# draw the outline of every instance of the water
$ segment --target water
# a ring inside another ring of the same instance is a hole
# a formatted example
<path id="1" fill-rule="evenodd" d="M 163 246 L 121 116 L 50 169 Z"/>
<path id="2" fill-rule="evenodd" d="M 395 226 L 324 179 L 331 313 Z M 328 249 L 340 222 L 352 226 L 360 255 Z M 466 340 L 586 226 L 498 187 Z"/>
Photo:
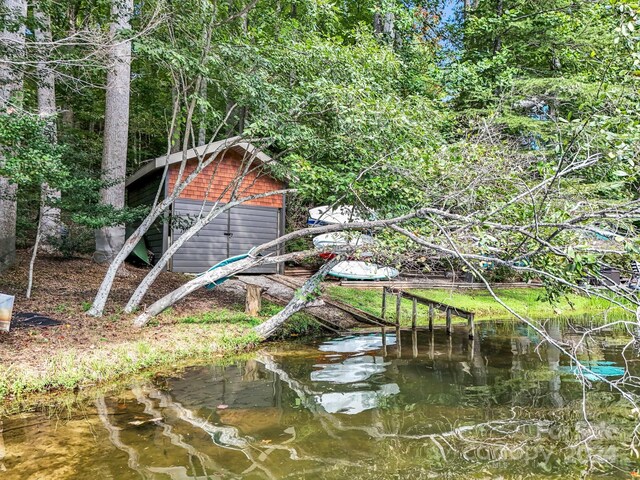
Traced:
<path id="1" fill-rule="evenodd" d="M 291 343 L 271 346 L 251 359 L 222 366 L 193 367 L 177 374 L 137 383 L 122 392 L 50 414 L 37 412 L 4 418 L 0 447 L 0 479 L 275 479 L 568 478 L 627 478 L 638 467 L 627 446 L 635 423 L 629 406 L 603 382 L 595 380 L 586 395 L 591 427 L 582 417 L 583 388 L 569 362 L 556 349 L 542 344 L 534 332 L 515 324 L 479 324 L 477 339 L 470 341 L 462 329 L 449 338 L 441 331 L 402 332 L 399 347 L 395 332 L 387 333 L 384 343 L 380 333 L 320 339 L 309 344 Z M 623 340 L 610 333 L 592 340 L 581 356 L 614 380 L 621 373 Z M 556 326 L 549 329 L 554 336 L 570 343 L 579 337 Z M 580 443 L 593 432 L 595 438 L 587 444 Z M 635 359 L 631 357 L 630 370 L 637 369 Z"/>

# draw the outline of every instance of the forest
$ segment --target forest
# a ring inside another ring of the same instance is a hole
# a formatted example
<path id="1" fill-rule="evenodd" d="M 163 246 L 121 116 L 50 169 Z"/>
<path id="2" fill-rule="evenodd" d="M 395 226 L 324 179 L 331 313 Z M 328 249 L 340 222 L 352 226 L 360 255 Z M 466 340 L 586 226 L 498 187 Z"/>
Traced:
<path id="1" fill-rule="evenodd" d="M 125 179 L 150 159 L 183 151 L 226 138 L 229 146 L 248 141 L 272 159 L 260 168 L 283 181 L 289 198 L 286 252 L 305 251 L 304 233 L 296 235 L 297 210 L 320 204 L 350 205 L 390 225 L 377 254 L 421 270 L 445 257 L 461 263 L 486 261 L 540 277 L 560 290 L 587 272 L 597 274 L 606 264 L 629 268 L 630 255 L 638 251 L 633 224 L 637 198 L 636 162 L 638 57 L 635 34 L 636 13 L 632 4 L 549 2 L 538 4 L 405 4 L 401 2 L 290 3 L 178 2 L 38 2 L 8 1 L 4 3 L 2 83 L 2 260 L 11 265 L 17 248 L 65 254 L 90 254 L 99 263 L 110 263 L 107 285 L 150 225 L 164 213 L 173 200 L 156 198 L 155 205 L 127 205 Z M 596 236 L 600 228 L 621 239 L 615 248 L 582 245 L 590 230 Z M 246 172 L 239 171 L 226 196 L 242 203 L 250 200 L 240 194 Z M 101 315 L 109 285 L 98 293 L 91 313 Z M 206 224 L 221 213 L 213 210 L 197 219 Z M 418 217 L 404 226 L 392 220 L 406 215 Z M 142 224 L 133 235 L 124 233 L 126 224 Z M 201 157 L 199 169 L 212 162 Z"/>
<path id="2" fill-rule="evenodd" d="M 433 315 L 433 305 L 442 306 L 450 333 L 450 310 L 467 315 L 491 318 L 510 318 L 558 351 L 585 385 L 598 381 L 627 402 L 637 417 L 637 378 L 626 362 L 622 378 L 614 380 L 592 363 L 587 338 L 615 330 L 623 333 L 630 351 L 637 352 L 640 272 L 639 151 L 640 131 L 640 6 L 633 0 L 431 0 L 414 2 L 383 0 L 0 0 L 0 293 L 15 297 L 14 312 L 35 312 L 65 322 L 70 334 L 36 340 L 21 331 L 0 334 L 1 360 L 0 399 L 110 380 L 148 368 L 223 351 L 247 350 L 275 336 L 288 339 L 329 320 L 313 313 L 323 301 L 358 317 L 396 321 L 399 359 L 401 316 Z M 387 294 L 346 282 L 353 290 L 327 281 L 342 263 L 380 264 L 409 283 L 389 287 L 425 289 L 430 308 L 397 291 L 397 307 L 388 305 Z M 249 291 L 241 274 L 287 274 L 297 268 L 310 273 L 302 281 L 281 279 L 293 293 L 278 305 L 271 295 L 249 314 Z M 548 318 L 572 312 L 605 316 L 579 328 L 583 341 L 562 339 L 548 329 Z M 144 343 L 132 361 L 130 345 L 95 360 L 86 360 L 69 373 L 69 359 L 103 341 L 115 345 L 134 339 Z M 74 348 L 81 350 L 22 375 L 9 365 L 31 365 L 45 344 Z M 318 205 L 346 213 L 345 221 L 310 223 Z M 247 313 L 236 312 L 230 294 L 247 291 Z M 423 284 L 439 274 L 454 286 L 446 293 L 436 281 L 431 292 Z M 484 291 L 476 296 L 451 292 L 457 281 Z M 536 286 L 535 294 L 512 294 L 510 286 Z M 637 455 L 638 431 L 635 427 L 628 445 Z M 335 242 L 319 247 L 318 234 Z M 290 383 L 305 406 L 308 397 Z M 218 330 L 202 330 L 211 322 Z"/>

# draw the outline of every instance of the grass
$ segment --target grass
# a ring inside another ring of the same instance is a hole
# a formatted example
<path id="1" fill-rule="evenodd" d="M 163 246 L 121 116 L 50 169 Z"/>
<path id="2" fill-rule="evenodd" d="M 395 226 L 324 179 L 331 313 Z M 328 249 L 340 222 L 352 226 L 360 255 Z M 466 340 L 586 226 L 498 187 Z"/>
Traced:
<path id="1" fill-rule="evenodd" d="M 212 357 L 246 351 L 261 342 L 252 328 L 280 311 L 282 307 L 265 300 L 257 318 L 245 315 L 242 304 L 229 308 L 221 308 L 179 318 L 165 334 L 140 340 L 125 341 L 115 344 L 103 343 L 91 348 L 70 348 L 58 352 L 34 366 L 19 364 L 12 365 L 0 364 L 0 402 L 10 401 L 14 404 L 24 403 L 27 398 L 54 391 L 70 391 L 113 382 L 125 377 L 153 368 L 173 367 L 179 363 L 188 359 L 204 360 Z M 279 334 L 281 338 L 319 333 L 322 329 L 310 315 L 301 312 L 294 315 Z M 165 312 L 171 319 L 173 312 Z"/>
<path id="2" fill-rule="evenodd" d="M 71 349 L 54 354 L 36 369 L 0 365 L 0 400 L 14 399 L 19 400 L 25 395 L 56 390 L 72 390 L 77 388 L 106 382 L 156 366 L 169 365 L 190 357 L 208 357 L 245 350 L 257 344 L 259 340 L 252 330 L 241 328 L 213 328 L 205 326 L 175 325 L 169 338 L 159 341 L 141 340 L 100 347 L 89 353 Z"/>
<path id="3" fill-rule="evenodd" d="M 232 324 L 253 327 L 258 325 L 277 313 L 281 311 L 283 307 L 263 299 L 261 309 L 257 317 L 253 317 L 244 313 L 244 306 L 240 305 L 236 305 L 232 309 L 220 308 L 195 315 L 184 317 L 178 320 L 180 323 L 191 324 Z M 313 317 L 303 312 L 298 312 L 292 316 L 278 333 L 277 337 L 284 338 L 292 336 L 309 335 L 314 335 L 322 332 L 319 324 L 315 321 Z"/>
<path id="4" fill-rule="evenodd" d="M 531 318 L 546 318 L 562 316 L 574 316 L 596 314 L 608 311 L 609 316 L 614 315 L 624 316 L 624 312 L 618 307 L 613 306 L 609 301 L 594 297 L 590 298 L 577 295 L 570 295 L 553 305 L 543 299 L 544 290 L 539 288 L 496 289 L 497 296 L 518 313 Z M 485 290 L 469 290 L 431 289 L 429 290 L 410 290 L 411 293 L 475 313 L 476 320 L 498 320 L 514 318 Z M 335 299 L 340 300 L 375 315 L 381 315 L 382 290 L 361 290 L 335 286 L 328 289 L 329 295 Z M 412 301 L 404 299 L 401 304 L 401 323 L 408 326 L 411 322 Z M 418 305 L 418 325 L 425 325 L 428 320 L 428 306 Z M 395 299 L 391 298 L 391 304 L 387 309 L 387 318 L 395 321 Z M 444 323 L 443 313 L 436 317 L 435 323 Z"/>

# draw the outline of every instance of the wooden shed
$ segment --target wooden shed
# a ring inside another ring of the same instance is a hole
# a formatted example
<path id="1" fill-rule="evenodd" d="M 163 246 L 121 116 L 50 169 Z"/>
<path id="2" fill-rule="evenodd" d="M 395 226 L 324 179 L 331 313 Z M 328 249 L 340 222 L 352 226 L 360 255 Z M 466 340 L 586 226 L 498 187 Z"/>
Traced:
<path id="1" fill-rule="evenodd" d="M 248 173 L 240 185 L 236 198 L 242 198 L 283 188 L 285 184 L 270 175 L 267 165 L 272 159 L 249 143 L 226 139 L 189 150 L 186 167 L 182 179 L 186 178 L 197 167 L 199 159 L 216 157 L 181 193 L 163 219 L 152 226 L 145 236 L 145 244 L 157 260 L 202 211 L 206 213 L 216 200 L 224 204 L 230 199 L 229 186 L 248 163 L 252 162 Z M 167 266 L 170 271 L 189 273 L 200 273 L 222 260 L 248 252 L 253 247 L 274 239 L 284 234 L 285 204 L 285 195 L 276 195 L 252 200 L 232 208 L 215 218 L 177 251 Z M 126 181 L 127 204 L 132 207 L 152 204 L 161 182 L 165 165 L 170 164 L 162 186 L 161 199 L 174 189 L 183 158 L 183 152 L 178 153 L 149 160 Z M 277 273 L 283 266 L 273 264 L 254 268 L 249 273 Z M 132 231 L 135 225 L 130 225 L 127 230 Z"/>

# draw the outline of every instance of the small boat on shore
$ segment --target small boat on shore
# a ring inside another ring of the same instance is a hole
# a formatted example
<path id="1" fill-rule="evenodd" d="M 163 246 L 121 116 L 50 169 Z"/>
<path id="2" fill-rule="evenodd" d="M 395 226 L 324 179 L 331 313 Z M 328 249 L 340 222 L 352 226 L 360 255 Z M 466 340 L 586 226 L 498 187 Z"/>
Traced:
<path id="1" fill-rule="evenodd" d="M 363 261 L 342 261 L 330 270 L 328 274 L 335 277 L 353 280 L 386 280 L 397 277 L 400 273 L 397 269 L 390 267 L 386 267 Z"/>

